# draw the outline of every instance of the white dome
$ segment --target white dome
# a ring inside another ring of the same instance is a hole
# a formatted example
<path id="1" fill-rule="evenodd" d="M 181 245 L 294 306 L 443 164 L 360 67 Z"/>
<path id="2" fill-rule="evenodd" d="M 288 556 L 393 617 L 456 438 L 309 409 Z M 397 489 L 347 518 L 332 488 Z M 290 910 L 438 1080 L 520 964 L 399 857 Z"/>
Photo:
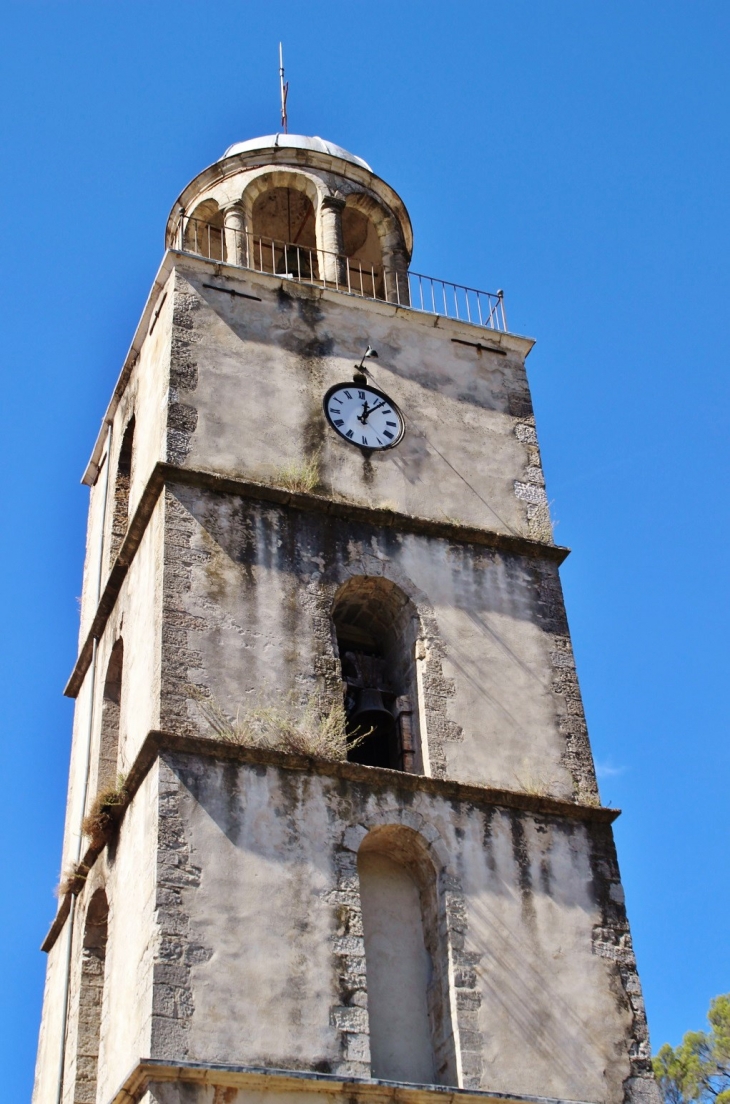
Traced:
<path id="1" fill-rule="evenodd" d="M 248 140 L 234 144 L 225 151 L 224 158 L 230 157 L 243 152 L 274 147 L 287 148 L 307 149 L 337 157 L 357 165 L 371 172 L 373 171 L 365 161 L 340 147 L 317 136 L 312 137 L 279 133 Z"/>

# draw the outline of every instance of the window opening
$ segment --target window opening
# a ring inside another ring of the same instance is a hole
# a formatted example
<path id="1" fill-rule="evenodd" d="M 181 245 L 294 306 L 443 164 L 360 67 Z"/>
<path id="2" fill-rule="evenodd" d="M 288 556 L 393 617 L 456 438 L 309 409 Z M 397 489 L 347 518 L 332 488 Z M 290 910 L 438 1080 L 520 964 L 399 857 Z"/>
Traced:
<path id="1" fill-rule="evenodd" d="M 110 566 L 114 562 L 127 531 L 129 516 L 129 501 L 132 467 L 134 434 L 135 428 L 135 418 L 133 414 L 125 430 L 120 448 L 115 486 L 110 549 Z"/>
<path id="2" fill-rule="evenodd" d="M 183 244 L 185 250 L 213 260 L 222 261 L 226 259 L 233 264 L 233 259 L 225 256 L 225 244 L 224 213 L 213 198 L 200 203 L 189 217 L 185 218 Z"/>
<path id="3" fill-rule="evenodd" d="M 117 781 L 120 726 L 122 680 L 123 672 L 123 641 L 120 637 L 113 646 L 108 665 L 103 695 L 98 770 L 97 775 L 97 793 L 115 787 Z"/>
<path id="4" fill-rule="evenodd" d="M 98 1065 L 101 1029 L 108 922 L 108 905 L 105 890 L 99 889 L 92 897 L 88 907 L 84 932 L 79 997 L 75 1081 L 73 1098 L 74 1104 L 94 1104 L 97 1098 Z"/>
<path id="5" fill-rule="evenodd" d="M 313 204 L 307 195 L 295 188 L 283 187 L 274 187 L 261 194 L 254 203 L 252 213 L 253 235 L 253 267 L 261 271 L 290 276 L 297 279 L 311 279 L 317 277 L 316 224 Z"/>
<path id="6" fill-rule="evenodd" d="M 361 844 L 357 861 L 364 936 L 372 1076 L 392 1080 L 430 1084 L 453 1085 L 457 1083 L 455 1042 L 450 1011 L 448 955 L 444 945 L 445 929 L 440 912 L 436 871 L 419 834 L 400 825 L 385 825 L 372 830 Z"/>
<path id="7" fill-rule="evenodd" d="M 337 595 L 333 609 L 333 618 L 342 673 L 348 734 L 352 740 L 347 759 L 365 765 L 414 772 L 422 770 L 417 716 L 413 704 L 417 699 L 415 672 L 415 645 L 418 621 L 415 609 L 405 594 L 388 580 L 357 577 L 348 582 Z"/>
<path id="8" fill-rule="evenodd" d="M 344 250 L 349 262 L 352 284 L 357 287 L 361 287 L 364 294 L 369 297 L 383 299 L 385 295 L 382 246 L 377 228 L 372 218 L 368 214 L 347 202 L 342 214 L 342 229 Z"/>

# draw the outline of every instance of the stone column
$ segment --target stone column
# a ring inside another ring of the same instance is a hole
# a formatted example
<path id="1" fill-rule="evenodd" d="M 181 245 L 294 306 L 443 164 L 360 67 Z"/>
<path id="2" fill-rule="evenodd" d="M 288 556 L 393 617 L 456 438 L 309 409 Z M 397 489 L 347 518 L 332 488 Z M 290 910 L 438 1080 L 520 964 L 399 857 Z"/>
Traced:
<path id="1" fill-rule="evenodd" d="M 248 256 L 245 212 L 243 206 L 239 201 L 228 206 L 224 210 L 224 230 L 226 259 L 227 263 L 239 266 L 246 267 L 248 263 Z"/>
<path id="2" fill-rule="evenodd" d="M 410 294 L 408 276 L 408 263 L 400 229 L 393 218 L 388 218 L 385 223 L 385 233 L 382 239 L 383 257 L 383 272 L 384 294 L 386 301 L 406 306 L 410 306 Z"/>
<path id="3" fill-rule="evenodd" d="M 342 227 L 342 212 L 345 206 L 345 200 L 332 196 L 325 196 L 322 200 L 320 209 L 318 241 L 320 276 L 327 284 L 347 288 L 347 280 Z"/>

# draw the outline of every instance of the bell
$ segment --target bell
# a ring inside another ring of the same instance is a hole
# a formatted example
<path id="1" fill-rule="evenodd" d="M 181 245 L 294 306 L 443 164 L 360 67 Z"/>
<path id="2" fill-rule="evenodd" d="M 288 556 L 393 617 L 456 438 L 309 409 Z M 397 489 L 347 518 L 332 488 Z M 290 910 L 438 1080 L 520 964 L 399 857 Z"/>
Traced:
<path id="1" fill-rule="evenodd" d="M 348 760 L 370 766 L 390 768 L 395 765 L 396 725 L 394 716 L 384 705 L 381 692 L 373 688 L 364 688 L 359 691 L 356 707 L 348 717 L 348 732 L 353 742 L 348 750 Z"/>
<path id="2" fill-rule="evenodd" d="M 363 688 L 359 692 L 356 708 L 352 712 L 348 719 L 348 726 L 354 735 L 363 735 L 373 732 L 387 739 L 395 730 L 395 719 L 383 702 L 381 691 L 373 688 Z"/>

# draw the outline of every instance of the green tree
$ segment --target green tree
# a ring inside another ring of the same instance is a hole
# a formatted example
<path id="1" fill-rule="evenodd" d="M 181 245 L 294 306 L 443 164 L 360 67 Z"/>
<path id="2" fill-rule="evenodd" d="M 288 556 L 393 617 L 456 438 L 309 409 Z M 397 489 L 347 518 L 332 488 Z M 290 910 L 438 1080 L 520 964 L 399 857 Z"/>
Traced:
<path id="1" fill-rule="evenodd" d="M 666 1043 L 653 1060 L 654 1071 L 666 1104 L 730 1104 L 730 993 L 716 997 L 711 1001 L 708 1017 L 710 1031 L 687 1032 L 676 1050 Z"/>

